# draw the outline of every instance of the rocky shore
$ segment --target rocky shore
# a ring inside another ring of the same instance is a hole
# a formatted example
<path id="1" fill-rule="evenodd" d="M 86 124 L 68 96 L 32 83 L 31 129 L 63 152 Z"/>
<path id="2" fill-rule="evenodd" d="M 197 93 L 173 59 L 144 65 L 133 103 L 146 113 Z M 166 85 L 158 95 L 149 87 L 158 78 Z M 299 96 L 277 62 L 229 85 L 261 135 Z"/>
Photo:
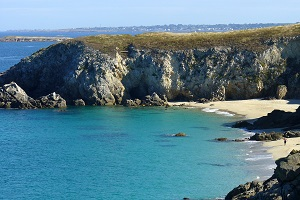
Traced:
<path id="1" fill-rule="evenodd" d="M 299 200 L 300 198 L 300 151 L 292 151 L 287 157 L 277 160 L 276 163 L 277 166 L 272 177 L 265 181 L 255 181 L 240 185 L 229 192 L 225 198 L 225 200 L 236 200 L 240 199 L 259 200 L 284 200 Z"/>
<path id="2" fill-rule="evenodd" d="M 16 84 L 16 83 L 13 82 L 9 84 L 6 84 L 2 87 L 0 87 L 0 108 L 16 108 L 23 109 L 44 108 L 62 108 L 67 106 L 65 100 L 59 95 L 54 92 L 45 96 L 40 97 L 36 99 L 34 99 L 27 95 L 25 91 Z"/>

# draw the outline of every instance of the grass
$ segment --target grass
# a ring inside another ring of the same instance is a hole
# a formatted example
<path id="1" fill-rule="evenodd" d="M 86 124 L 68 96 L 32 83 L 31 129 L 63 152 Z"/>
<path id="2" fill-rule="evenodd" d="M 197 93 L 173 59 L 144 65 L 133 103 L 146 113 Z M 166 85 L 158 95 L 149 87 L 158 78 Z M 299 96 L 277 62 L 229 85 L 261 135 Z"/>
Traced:
<path id="1" fill-rule="evenodd" d="M 265 28 L 236 31 L 221 33 L 146 33 L 134 36 L 130 35 L 102 35 L 77 38 L 76 40 L 82 41 L 87 45 L 99 50 L 104 53 L 110 54 L 114 54 L 116 50 L 121 51 L 126 51 L 129 45 L 133 45 L 139 49 L 148 49 L 152 50 L 156 49 L 167 50 L 178 50 L 195 49 L 208 48 L 220 46 L 228 47 L 232 47 L 240 49 L 245 49 L 258 52 L 265 50 L 267 47 L 267 41 L 272 39 L 275 40 L 284 37 L 291 37 L 300 36 L 300 24 L 293 24 L 295 25 L 280 26 Z"/>

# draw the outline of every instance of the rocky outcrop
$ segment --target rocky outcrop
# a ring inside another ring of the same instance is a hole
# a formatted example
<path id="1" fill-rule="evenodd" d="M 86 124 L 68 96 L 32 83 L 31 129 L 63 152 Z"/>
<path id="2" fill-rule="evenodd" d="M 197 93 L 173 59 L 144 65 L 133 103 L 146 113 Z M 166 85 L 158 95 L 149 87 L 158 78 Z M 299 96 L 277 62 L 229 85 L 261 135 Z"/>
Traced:
<path id="1" fill-rule="evenodd" d="M 41 108 L 62 108 L 67 106 L 66 103 L 66 101 L 59 95 L 54 92 L 50 94 L 49 95 L 40 97 L 41 98 L 36 99 L 36 107 Z"/>
<path id="2" fill-rule="evenodd" d="M 37 107 L 35 105 L 36 103 L 34 99 L 28 96 L 24 90 L 15 83 L 13 82 L 9 84 L 5 84 L 1 89 L 0 87 L 0 107 L 3 108 L 33 108 Z"/>
<path id="3" fill-rule="evenodd" d="M 155 93 L 166 97 L 169 101 L 176 100 L 194 100 L 203 99 L 214 100 L 245 99 L 269 96 L 278 96 L 278 98 L 300 98 L 300 78 L 299 74 L 300 54 L 300 39 L 295 37 L 267 41 L 261 41 L 268 47 L 263 51 L 254 51 L 233 46 L 218 46 L 210 48 L 199 48 L 182 50 L 148 49 L 139 49 L 131 44 L 125 53 L 117 49 L 108 55 L 101 52 L 81 41 L 69 40 L 43 49 L 24 59 L 19 63 L 0 75 L 0 86 L 14 81 L 22 87 L 28 95 L 36 98 L 55 92 L 59 94 L 71 104 L 77 99 L 81 99 L 88 105 L 104 105 L 127 104 L 126 100 L 142 99 L 146 96 Z M 287 89 L 286 95 L 284 88 L 277 91 L 278 85 L 285 85 Z"/>
<path id="4" fill-rule="evenodd" d="M 259 200 L 263 199 L 268 200 L 279 200 L 283 199 L 290 200 L 296 200 L 300 199 L 300 151 L 292 151 L 288 157 L 279 159 L 275 162 L 277 166 L 272 177 L 266 181 L 262 182 L 255 181 L 246 183 L 235 188 L 230 192 L 229 192 L 225 198 L 225 200 L 236 200 L 240 199 Z"/>
<path id="5" fill-rule="evenodd" d="M 124 105 L 129 107 L 144 106 L 166 106 L 168 105 L 167 100 L 165 97 L 160 98 L 159 95 L 154 92 L 152 95 L 148 95 L 143 98 L 142 100 L 138 99 L 131 100 L 131 99 L 128 100 L 127 98 L 126 102 L 124 104 Z"/>
<path id="6" fill-rule="evenodd" d="M 279 140 L 283 138 L 283 134 L 279 132 L 275 133 L 277 132 L 266 133 L 265 132 L 261 133 L 255 133 L 252 137 L 251 135 L 250 140 L 259 141 L 274 141 Z"/>
<path id="7" fill-rule="evenodd" d="M 75 101 L 74 99 L 74 105 L 77 106 L 85 106 L 86 105 L 84 101 L 85 100 L 80 99 L 76 99 Z"/>
<path id="8" fill-rule="evenodd" d="M 300 107 L 295 111 L 297 112 L 287 112 L 279 110 L 275 110 L 270 113 L 266 116 L 259 118 L 254 122 L 252 127 L 249 128 L 254 129 L 259 129 L 278 128 L 286 128 L 291 129 L 296 126 L 300 125 Z"/>
<path id="9" fill-rule="evenodd" d="M 66 107 L 66 101 L 59 95 L 54 92 L 46 96 L 43 96 L 37 99 L 36 100 L 28 96 L 25 91 L 14 82 L 7 84 L 0 88 L 0 108 L 18 108 L 22 109 L 43 108 L 59 108 Z"/>
<path id="10" fill-rule="evenodd" d="M 235 128 L 246 128 L 250 130 L 259 129 L 281 128 L 284 130 L 299 129 L 300 127 L 300 108 L 299 106 L 296 112 L 287 112 L 280 110 L 274 110 L 266 116 L 261 117 L 252 123 L 251 123 L 247 121 L 239 121 L 235 123 L 232 127 Z"/>

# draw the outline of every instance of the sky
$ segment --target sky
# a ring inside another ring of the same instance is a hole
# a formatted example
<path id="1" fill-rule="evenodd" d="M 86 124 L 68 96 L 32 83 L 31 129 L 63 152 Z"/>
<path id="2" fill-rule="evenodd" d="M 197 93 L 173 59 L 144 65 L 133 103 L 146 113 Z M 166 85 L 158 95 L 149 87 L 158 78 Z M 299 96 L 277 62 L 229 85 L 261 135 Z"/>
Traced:
<path id="1" fill-rule="evenodd" d="M 143 25 L 147 26 L 156 25 L 181 24 L 226 24 L 233 23 L 237 24 L 252 23 L 295 23 L 300 21 L 300 0 L 146 0 L 54 0 L 0 0 L 0 31 L 11 30 L 34 29 L 51 29 L 100 27 L 139 26 Z"/>

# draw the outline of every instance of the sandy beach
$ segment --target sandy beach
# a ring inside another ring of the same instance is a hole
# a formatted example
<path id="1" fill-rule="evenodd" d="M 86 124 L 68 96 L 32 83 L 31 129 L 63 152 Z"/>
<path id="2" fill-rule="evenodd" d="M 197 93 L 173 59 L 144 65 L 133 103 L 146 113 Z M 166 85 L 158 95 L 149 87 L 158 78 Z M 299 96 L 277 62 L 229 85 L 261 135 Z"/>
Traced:
<path id="1" fill-rule="evenodd" d="M 249 99 L 251 100 L 246 100 L 224 101 L 220 101 L 207 103 L 185 102 L 169 102 L 169 104 L 175 106 L 182 105 L 188 107 L 208 108 L 213 109 L 218 109 L 222 111 L 226 111 L 230 113 L 234 113 L 245 117 L 245 119 L 253 119 L 261 117 L 266 115 L 271 112 L 275 109 L 293 112 L 297 111 L 296 110 L 300 105 L 300 100 L 267 100 L 255 99 Z"/>
<path id="2" fill-rule="evenodd" d="M 181 106 L 191 107 L 213 109 L 217 109 L 220 111 L 224 111 L 235 114 L 239 115 L 244 116 L 245 119 L 253 119 L 261 117 L 266 115 L 274 110 L 274 109 L 286 111 L 295 112 L 300 105 L 300 100 L 269 100 L 253 99 L 248 100 L 223 101 L 207 103 L 203 104 L 204 103 L 188 102 L 170 102 L 170 105 L 176 106 L 183 105 Z M 264 142 L 263 145 L 269 148 L 268 152 L 272 154 L 274 160 L 277 160 L 278 158 L 285 157 L 294 149 L 296 150 L 300 150 L 300 138 L 288 138 L 286 145 L 285 146 L 283 140 L 268 142 Z"/>
<path id="3" fill-rule="evenodd" d="M 300 150 L 300 140 L 299 136 L 298 138 L 287 138 L 287 142 L 285 146 L 283 140 L 274 141 L 270 142 L 264 142 L 264 144 L 262 144 L 266 147 L 269 147 L 268 152 L 272 154 L 274 160 L 276 160 L 280 158 L 285 157 L 294 149 L 296 150 Z"/>

